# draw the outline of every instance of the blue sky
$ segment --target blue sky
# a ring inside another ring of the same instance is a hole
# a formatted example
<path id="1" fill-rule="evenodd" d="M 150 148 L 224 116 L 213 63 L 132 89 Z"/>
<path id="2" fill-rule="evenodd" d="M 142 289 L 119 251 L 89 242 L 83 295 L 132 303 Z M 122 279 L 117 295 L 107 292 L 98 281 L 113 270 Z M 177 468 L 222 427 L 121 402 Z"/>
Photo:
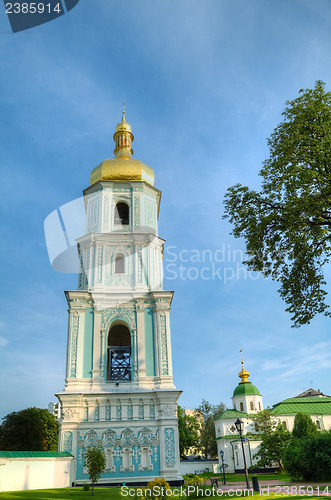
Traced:
<path id="1" fill-rule="evenodd" d="M 132 126 L 135 137 L 133 155 L 154 168 L 157 187 L 163 191 L 158 233 L 168 242 L 165 257 L 165 288 L 175 290 L 171 317 L 174 376 L 177 387 L 184 391 L 179 402 L 188 409 L 197 406 L 203 398 L 230 405 L 232 392 L 239 380 L 240 360 L 239 348 L 243 348 L 246 366 L 268 405 L 298 394 L 311 386 L 331 395 L 330 371 L 331 358 L 330 320 L 320 317 L 300 329 L 291 329 L 290 319 L 277 292 L 277 285 L 270 280 L 245 278 L 244 269 L 236 276 L 238 262 L 213 262 L 217 267 L 233 269 L 236 275 L 226 284 L 223 279 L 172 279 L 169 250 L 185 258 L 194 251 L 244 250 L 243 241 L 232 239 L 230 225 L 221 219 L 224 193 L 229 186 L 239 182 L 257 188 L 260 182 L 258 173 L 268 152 L 266 139 L 280 121 L 286 99 L 294 99 L 301 88 L 312 87 L 317 79 L 325 80 L 327 89 L 331 90 L 331 8 L 328 0 L 231 0 L 149 0 L 127 0 L 119 3 L 109 0 L 80 0 L 79 5 L 60 19 L 25 32 L 12 34 L 3 6 L 0 11 L 1 203 L 2 211 L 0 353 L 0 416 L 30 406 L 45 407 L 63 387 L 67 330 L 67 309 L 63 290 L 76 289 L 77 276 L 53 272 L 49 262 L 43 228 L 44 219 L 55 209 L 79 197 L 88 185 L 91 170 L 102 161 L 113 156 L 113 131 L 121 116 L 122 100 L 126 100 L 127 120 Z M 187 268 L 211 267 L 212 263 L 176 262 Z"/>

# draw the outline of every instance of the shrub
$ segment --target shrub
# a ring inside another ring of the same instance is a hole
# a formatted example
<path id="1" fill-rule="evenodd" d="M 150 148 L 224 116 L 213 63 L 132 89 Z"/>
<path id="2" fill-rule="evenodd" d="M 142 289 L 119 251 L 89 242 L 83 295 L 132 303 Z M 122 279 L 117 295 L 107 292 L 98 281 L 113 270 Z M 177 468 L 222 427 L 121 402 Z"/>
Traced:
<path id="1" fill-rule="evenodd" d="M 162 498 L 169 498 L 169 493 L 167 496 L 166 492 L 167 490 L 171 490 L 169 483 L 163 478 L 157 478 L 147 484 L 146 489 L 145 488 L 146 494 L 145 499 L 152 500 Z M 147 492 L 150 491 L 150 494 L 148 493 Z"/>
<path id="2" fill-rule="evenodd" d="M 331 431 L 326 432 L 321 432 L 315 437 L 313 436 L 300 439 L 293 439 L 284 451 L 283 458 L 286 471 L 290 474 L 293 479 L 298 480 L 321 481 L 327 481 L 331 480 Z"/>

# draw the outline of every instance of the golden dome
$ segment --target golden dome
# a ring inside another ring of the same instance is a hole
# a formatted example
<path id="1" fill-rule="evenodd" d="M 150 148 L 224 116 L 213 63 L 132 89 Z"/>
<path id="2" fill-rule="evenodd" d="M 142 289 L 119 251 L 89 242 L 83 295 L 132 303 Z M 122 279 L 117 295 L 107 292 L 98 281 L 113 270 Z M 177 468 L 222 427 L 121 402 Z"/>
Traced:
<path id="1" fill-rule="evenodd" d="M 90 178 L 90 183 L 92 185 L 99 181 L 144 181 L 154 186 L 154 173 L 152 169 L 142 162 L 134 159 L 115 158 L 113 159 L 107 159 L 93 169 Z"/>
<path id="2" fill-rule="evenodd" d="M 133 149 L 132 151 L 131 145 L 134 138 L 131 126 L 126 122 L 125 117 L 124 102 L 123 104 L 123 114 L 121 122 L 116 126 L 115 133 L 113 137 L 116 146 L 114 150 L 115 158 L 113 159 L 106 159 L 99 165 L 93 169 L 90 178 L 90 183 L 92 185 L 99 181 L 144 181 L 154 186 L 154 173 L 152 169 L 142 162 L 138 160 L 132 159 Z"/>
<path id="3" fill-rule="evenodd" d="M 123 111 L 123 119 L 118 124 L 115 129 L 115 133 L 123 131 L 131 132 L 132 134 L 132 129 L 131 125 L 126 122 L 125 119 L 125 111 Z"/>
<path id="4" fill-rule="evenodd" d="M 250 374 L 246 369 L 245 371 L 244 365 L 238 375 L 241 379 L 241 383 L 249 382 L 248 378 L 250 375 Z"/>
<path id="5" fill-rule="evenodd" d="M 242 383 L 244 383 L 249 382 L 248 378 L 250 375 L 250 374 L 244 367 L 244 362 L 242 354 L 242 349 L 240 349 L 241 356 L 241 360 L 242 368 L 238 375 L 241 379 L 240 385 Z"/>

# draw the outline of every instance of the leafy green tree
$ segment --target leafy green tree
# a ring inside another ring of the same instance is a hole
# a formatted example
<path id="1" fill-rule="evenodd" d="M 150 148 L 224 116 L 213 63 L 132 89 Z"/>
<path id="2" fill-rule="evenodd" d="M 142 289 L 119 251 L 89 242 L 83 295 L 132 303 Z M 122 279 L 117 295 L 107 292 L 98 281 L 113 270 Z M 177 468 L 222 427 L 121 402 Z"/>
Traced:
<path id="1" fill-rule="evenodd" d="M 217 416 L 225 411 L 226 406 L 222 403 L 214 405 L 203 399 L 201 404 L 195 409 L 197 416 L 199 422 L 200 428 L 198 447 L 201 451 L 205 458 L 211 457 L 217 455 L 217 446 L 216 441 L 215 426 L 214 422 Z"/>
<path id="2" fill-rule="evenodd" d="M 294 424 L 292 434 L 292 438 L 301 438 L 313 436 L 317 436 L 317 427 L 315 423 L 314 423 L 309 415 L 304 413 L 297 413 L 294 420 Z"/>
<path id="3" fill-rule="evenodd" d="M 48 410 L 33 407 L 17 412 L 13 412 L 4 417 L 2 425 L 0 427 L 0 449 L 14 451 L 58 451 L 58 446 L 59 424 L 54 416 Z"/>
<path id="4" fill-rule="evenodd" d="M 325 84 L 317 80 L 313 89 L 300 90 L 298 98 L 286 102 L 286 107 L 283 113 L 284 119 L 275 129 L 268 141 L 270 155 L 260 172 L 262 179 L 262 187 L 260 193 L 240 184 L 230 187 L 225 196 L 225 217 L 233 224 L 233 236 L 245 238 L 247 254 L 245 262 L 249 269 L 262 272 L 280 283 L 279 293 L 287 305 L 286 309 L 292 316 L 293 326 L 297 327 L 308 323 L 318 312 L 330 317 L 329 305 L 325 301 L 327 293 L 324 288 L 325 282 L 323 266 L 330 262 L 331 245 L 331 93 L 324 90 Z"/>
<path id="5" fill-rule="evenodd" d="M 192 447 L 196 447 L 197 443 L 199 439 L 199 430 L 200 426 L 199 423 L 195 417 L 190 415 L 185 415 L 182 407 L 178 405 L 177 409 L 179 440 L 180 456 L 183 457 L 187 453 L 188 449 Z"/>
<path id="6" fill-rule="evenodd" d="M 283 459 L 284 467 L 294 480 L 311 481 L 331 481 L 331 431 L 322 431 L 316 436 L 312 436 L 299 439 L 300 438 L 293 439 L 283 451 Z"/>
<path id="7" fill-rule="evenodd" d="M 270 467 L 276 462 L 282 472 L 284 469 L 282 461 L 282 453 L 291 439 L 291 433 L 278 421 L 271 414 L 271 410 L 267 409 L 254 416 L 253 420 L 256 432 L 261 435 L 261 444 L 259 450 L 254 456 L 259 458 L 257 465 L 259 467 Z"/>
<path id="8" fill-rule="evenodd" d="M 106 460 L 104 452 L 101 448 L 91 447 L 85 452 L 84 456 L 85 460 L 85 464 L 84 464 L 87 468 L 92 485 L 92 495 L 94 495 L 94 486 L 100 478 L 102 473 L 105 472 L 106 464 Z"/>

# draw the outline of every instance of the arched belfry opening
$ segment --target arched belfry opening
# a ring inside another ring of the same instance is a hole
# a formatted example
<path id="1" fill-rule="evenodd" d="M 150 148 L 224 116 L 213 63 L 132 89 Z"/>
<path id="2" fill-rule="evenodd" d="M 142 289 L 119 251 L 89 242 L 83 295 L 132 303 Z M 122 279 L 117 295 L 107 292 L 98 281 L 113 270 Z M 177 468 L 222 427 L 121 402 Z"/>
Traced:
<path id="1" fill-rule="evenodd" d="M 107 372 L 107 381 L 131 381 L 131 337 L 130 332 L 127 326 L 123 324 L 116 324 L 110 328 L 108 336 L 108 349 Z"/>
<path id="2" fill-rule="evenodd" d="M 117 225 L 129 225 L 129 207 L 125 202 L 121 202 L 116 204 L 115 208 L 114 217 L 114 224 Z"/>

